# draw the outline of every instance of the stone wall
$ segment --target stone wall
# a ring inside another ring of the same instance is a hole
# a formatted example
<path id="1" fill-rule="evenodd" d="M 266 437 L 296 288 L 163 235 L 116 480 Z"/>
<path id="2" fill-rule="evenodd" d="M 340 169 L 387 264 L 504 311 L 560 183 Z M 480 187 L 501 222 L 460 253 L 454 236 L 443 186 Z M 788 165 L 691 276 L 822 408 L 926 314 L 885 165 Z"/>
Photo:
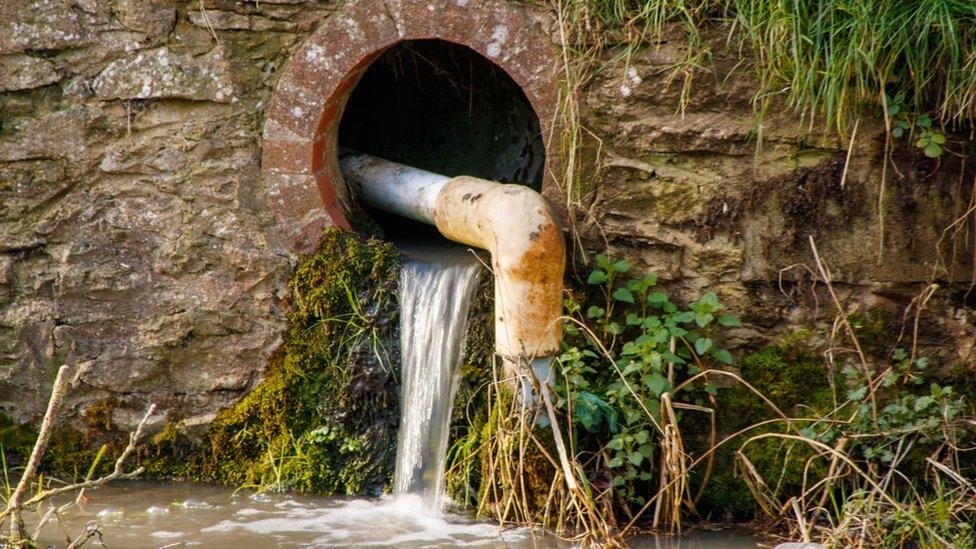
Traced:
<path id="1" fill-rule="evenodd" d="M 86 407 L 111 397 L 119 400 L 112 419 L 120 426 L 130 425 L 150 400 L 174 417 L 201 424 L 253 385 L 284 334 L 285 284 L 295 259 L 277 232 L 261 170 L 263 121 L 281 72 L 295 50 L 336 7 L 316 0 L 202 1 L 141 0 L 34 0 L 0 3 L 0 411 L 20 421 L 37 419 L 57 365 L 73 359 L 79 366 L 69 404 L 77 418 Z M 886 175 L 884 257 L 879 263 L 879 196 L 885 128 L 876 120 L 862 120 L 845 180 L 846 142 L 775 107 L 757 127 L 750 68 L 739 63 L 737 48 L 715 40 L 714 74 L 698 70 L 682 113 L 682 79 L 668 83 L 669 66 L 684 56 L 680 32 L 673 39 L 639 53 L 628 66 L 603 72 L 583 91 L 584 123 L 602 143 L 591 142 L 587 156 L 600 159 L 575 225 L 589 253 L 605 248 L 634 260 L 636 270 L 655 270 L 681 296 L 713 287 L 747 325 L 733 334 L 735 345 L 759 345 L 787 328 L 824 319 L 829 306 L 821 289 L 811 289 L 802 263 L 812 266 L 806 238 L 813 234 L 845 297 L 897 314 L 931 278 L 940 250 L 959 281 L 971 278 L 972 236 L 965 229 L 940 243 L 944 230 L 966 210 L 973 181 L 972 146 L 961 138 L 949 144 L 955 153 L 933 161 L 903 145 Z M 973 338 L 971 313 L 962 294 L 945 293 L 928 342 L 945 362 L 967 362 Z M 554 25 L 545 10 L 533 14 L 550 34 Z"/>
<path id="2" fill-rule="evenodd" d="M 713 288 L 747 325 L 732 334 L 735 343 L 754 348 L 800 326 L 815 326 L 816 339 L 825 340 L 836 312 L 824 285 L 811 285 L 816 267 L 809 242 L 812 236 L 840 297 L 861 316 L 883 318 L 888 332 L 902 331 L 904 310 L 929 283 L 941 285 L 921 316 L 919 346 L 940 365 L 973 367 L 976 330 L 968 291 L 974 275 L 971 201 L 976 180 L 976 150 L 967 133 L 949 135 L 952 151 L 937 159 L 926 158 L 907 138 L 892 142 L 891 160 L 884 171 L 885 128 L 880 115 L 859 120 L 854 141 L 839 137 L 837 130 L 799 119 L 774 100 L 763 116 L 756 116 L 754 69 L 727 44 L 724 29 L 712 41 L 714 75 L 698 71 L 688 94 L 682 95 L 682 75 L 668 85 L 664 78 L 688 55 L 679 39 L 638 55 L 630 68 L 609 72 L 588 87 L 585 96 L 585 123 L 599 138 L 600 169 L 581 224 L 585 244 L 594 251 L 608 246 L 614 254 L 629 257 L 644 270 L 655 270 L 666 284 L 688 297 Z"/>
<path id="3" fill-rule="evenodd" d="M 121 425 L 130 424 L 150 400 L 180 418 L 202 421 L 254 384 L 283 334 L 282 295 L 293 259 L 271 234 L 272 222 L 260 173 L 262 114 L 288 54 L 328 12 L 328 6 L 301 1 L 205 2 L 176 3 L 156 0 L 41 0 L 0 3 L 0 324 L 0 411 L 21 420 L 37 418 L 57 365 L 73 356 L 79 366 L 70 400 L 76 416 L 89 404 L 113 396 L 121 401 L 114 418 Z"/>

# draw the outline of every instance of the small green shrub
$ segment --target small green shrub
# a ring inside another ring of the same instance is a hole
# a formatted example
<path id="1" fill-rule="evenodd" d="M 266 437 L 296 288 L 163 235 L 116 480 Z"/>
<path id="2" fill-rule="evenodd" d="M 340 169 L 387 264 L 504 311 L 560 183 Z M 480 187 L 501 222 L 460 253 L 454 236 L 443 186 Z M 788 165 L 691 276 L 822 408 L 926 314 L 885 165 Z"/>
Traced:
<path id="1" fill-rule="evenodd" d="M 566 346 L 558 360 L 559 371 L 554 388 L 560 398 L 555 407 L 571 413 L 579 450 L 603 454 L 599 475 L 609 477 L 611 487 L 627 506 L 643 507 L 654 484 L 662 426 L 666 421 L 671 405 L 662 401 L 665 394 L 677 401 L 700 406 L 717 393 L 717 386 L 705 375 L 701 383 L 686 385 L 684 381 L 718 364 L 725 365 L 732 363 L 731 354 L 719 344 L 718 329 L 740 325 L 734 316 L 723 314 L 725 308 L 711 291 L 683 308 L 671 302 L 666 293 L 656 289 L 657 279 L 654 274 L 624 280 L 630 269 L 628 262 L 597 256 L 596 267 L 586 281 L 597 293 L 596 302 L 586 308 L 585 316 L 590 328 L 581 320 L 565 324 Z M 566 311 L 578 317 L 583 311 L 582 305 L 569 301 Z M 684 413 L 680 409 L 676 414 L 679 419 Z"/>

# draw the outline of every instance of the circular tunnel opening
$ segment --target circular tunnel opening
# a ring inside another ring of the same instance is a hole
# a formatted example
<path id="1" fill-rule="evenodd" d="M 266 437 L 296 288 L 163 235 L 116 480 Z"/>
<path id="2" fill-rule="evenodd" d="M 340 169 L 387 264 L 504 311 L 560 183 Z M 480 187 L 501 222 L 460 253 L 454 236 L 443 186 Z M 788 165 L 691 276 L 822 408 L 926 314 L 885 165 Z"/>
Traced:
<path id="1" fill-rule="evenodd" d="M 441 40 L 413 40 L 402 42 L 386 50 L 367 70 L 350 96 L 340 123 L 338 138 L 340 149 L 365 153 L 447 176 L 467 175 L 509 183 L 520 183 L 539 190 L 542 184 L 545 153 L 538 117 L 519 85 L 498 66 L 468 47 Z M 418 236 L 435 231 L 410 221 L 380 212 L 369 212 L 389 236 Z"/>

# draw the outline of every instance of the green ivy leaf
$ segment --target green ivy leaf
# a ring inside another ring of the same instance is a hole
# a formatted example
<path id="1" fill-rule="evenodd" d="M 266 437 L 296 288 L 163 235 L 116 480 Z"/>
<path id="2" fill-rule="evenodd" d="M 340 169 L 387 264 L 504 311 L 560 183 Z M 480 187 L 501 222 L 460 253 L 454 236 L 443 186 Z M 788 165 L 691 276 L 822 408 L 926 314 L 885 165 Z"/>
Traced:
<path id="1" fill-rule="evenodd" d="M 685 364 L 686 360 L 672 353 L 668 352 L 662 352 L 661 355 L 663 359 L 669 362 L 676 364 Z"/>
<path id="2" fill-rule="evenodd" d="M 672 318 L 674 322 L 679 323 L 687 323 L 692 322 L 695 318 L 695 314 L 691 312 L 687 311 L 674 315 Z"/>
<path id="3" fill-rule="evenodd" d="M 924 148 L 924 153 L 927 157 L 931 158 L 935 158 L 941 156 L 944 150 L 937 144 L 933 142 L 929 142 Z"/>
<path id="4" fill-rule="evenodd" d="M 625 260 L 620 260 L 612 263 L 612 269 L 619 273 L 624 273 L 628 272 L 630 268 L 629 263 Z"/>
<path id="5" fill-rule="evenodd" d="M 628 453 L 628 461 L 635 466 L 639 466 L 645 457 L 638 451 Z"/>
<path id="6" fill-rule="evenodd" d="M 613 294 L 613 298 L 619 301 L 626 302 L 634 305 L 634 298 L 633 294 L 630 290 L 625 287 L 621 287 L 616 290 Z"/>
<path id="7" fill-rule="evenodd" d="M 914 409 L 916 412 L 920 412 L 926 408 L 930 405 L 936 401 L 930 396 L 922 396 L 915 400 Z"/>
<path id="8" fill-rule="evenodd" d="M 608 279 L 606 272 L 599 270 L 595 270 L 588 276 L 587 283 L 591 285 L 598 285 L 606 282 Z"/>
<path id="9" fill-rule="evenodd" d="M 719 318 L 719 322 L 722 326 L 729 327 L 736 327 L 741 326 L 741 322 L 736 317 L 729 315 L 724 315 Z"/>
<path id="10" fill-rule="evenodd" d="M 644 377 L 644 383 L 656 396 L 660 396 L 666 389 L 668 385 L 668 379 L 656 372 Z"/>
<path id="11" fill-rule="evenodd" d="M 866 396 L 867 392 L 867 386 L 863 386 L 856 389 L 849 390 L 847 394 L 847 399 L 854 401 L 860 401 Z"/>
<path id="12" fill-rule="evenodd" d="M 648 296 L 647 301 L 650 306 L 656 307 L 660 307 L 668 302 L 668 298 L 666 294 L 662 292 L 655 292 Z"/>
<path id="13" fill-rule="evenodd" d="M 710 313 L 704 313 L 702 314 L 696 314 L 694 319 L 696 324 L 700 327 L 703 328 L 709 324 L 715 317 Z"/>
<path id="14" fill-rule="evenodd" d="M 713 343 L 710 338 L 701 337 L 695 341 L 694 346 L 696 351 L 699 355 L 703 355 L 712 347 Z"/>
<path id="15" fill-rule="evenodd" d="M 605 315 L 605 311 L 602 307 L 592 306 L 587 309 L 587 318 L 601 318 Z"/>
<path id="16" fill-rule="evenodd" d="M 712 353 L 715 359 L 724 364 L 732 364 L 733 360 L 730 352 L 724 349 L 715 349 Z"/>

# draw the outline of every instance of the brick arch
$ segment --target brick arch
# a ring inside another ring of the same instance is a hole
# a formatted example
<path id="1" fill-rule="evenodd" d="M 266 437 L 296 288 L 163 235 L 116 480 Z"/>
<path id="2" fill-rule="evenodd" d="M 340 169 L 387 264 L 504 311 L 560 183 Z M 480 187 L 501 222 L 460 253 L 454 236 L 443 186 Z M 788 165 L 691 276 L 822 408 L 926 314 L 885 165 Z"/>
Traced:
<path id="1" fill-rule="evenodd" d="M 263 135 L 262 175 L 267 186 L 271 209 L 292 251 L 301 253 L 313 250 L 324 227 L 350 228 L 346 215 L 354 206 L 337 165 L 337 141 L 339 124 L 348 98 L 366 69 L 388 48 L 404 40 L 441 39 L 471 48 L 504 70 L 522 89 L 540 121 L 546 153 L 543 191 L 553 188 L 552 171 L 558 149 L 550 131 L 556 115 L 557 89 L 555 66 L 557 55 L 549 38 L 523 9 L 502 0 L 354 0 L 326 19 L 294 55 L 281 76 L 267 114 Z"/>

